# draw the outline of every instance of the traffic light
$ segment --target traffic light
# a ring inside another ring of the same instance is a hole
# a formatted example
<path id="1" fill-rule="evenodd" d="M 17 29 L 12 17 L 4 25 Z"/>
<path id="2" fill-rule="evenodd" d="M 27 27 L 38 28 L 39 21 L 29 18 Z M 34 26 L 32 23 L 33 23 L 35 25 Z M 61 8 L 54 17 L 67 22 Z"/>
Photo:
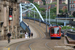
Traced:
<path id="1" fill-rule="evenodd" d="M 12 15 L 13 8 L 9 8 L 9 15 Z"/>
<path id="2" fill-rule="evenodd" d="M 9 20 L 12 20 L 12 14 L 13 8 L 9 8 Z"/>

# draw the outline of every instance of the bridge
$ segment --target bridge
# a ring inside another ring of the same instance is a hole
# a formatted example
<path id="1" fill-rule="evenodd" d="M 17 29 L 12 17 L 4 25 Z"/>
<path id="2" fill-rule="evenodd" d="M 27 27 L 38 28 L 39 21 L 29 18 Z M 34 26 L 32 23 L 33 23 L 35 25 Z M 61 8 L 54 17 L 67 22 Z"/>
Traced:
<path id="1" fill-rule="evenodd" d="M 46 24 L 46 28 L 45 29 L 46 29 L 46 33 L 47 33 L 47 25 L 50 26 L 50 23 L 47 22 L 47 21 L 50 21 L 50 22 L 56 22 L 56 20 L 55 19 L 50 19 L 50 20 L 49 19 L 44 19 L 39 11 L 36 6 L 33 3 L 29 3 L 30 4 L 20 3 L 19 5 L 20 5 L 20 25 L 23 29 L 29 33 L 31 32 L 30 28 L 26 24 L 25 22 L 26 22 L 26 19 L 29 19 L 29 22 L 27 22 L 28 23 L 30 22 L 30 18 L 31 20 L 34 20 L 34 23 L 35 23 L 35 19 L 36 21 L 39 21 L 39 25 L 41 26 L 42 21 L 44 23 Z M 66 23 L 66 24 L 69 24 L 69 20 L 57 20 L 58 23 L 64 23 L 65 24 Z M 29 17 L 27 16 L 25 17 L 25 16 L 24 17 L 21 15 L 26 14 L 27 12 L 29 12 Z M 35 14 L 37 12 L 39 14 L 39 19 L 36 18 Z M 30 17 L 30 12 L 32 11 L 34 13 L 33 17 Z M 64 22 L 66 22 L 64 23 Z M 30 25 L 31 25 L 31 24 Z M 39 29 L 39 28 L 38 29 Z"/>
<path id="2" fill-rule="evenodd" d="M 48 21 L 53 22 L 64 23 L 64 25 L 67 24 L 69 24 L 69 20 L 62 20 L 50 19 L 44 19 L 41 14 L 39 10 L 37 8 L 33 3 L 29 3 L 25 4 L 26 3 L 21 3 L 19 4 L 20 8 L 20 25 L 23 29 L 27 31 L 27 32 L 31 32 L 30 31 L 30 30 L 23 21 L 23 19 L 27 19 L 25 18 L 29 19 L 33 19 L 35 23 L 35 19 L 36 20 L 40 22 L 42 22 L 49 25 L 51 24 L 47 22 L 50 22 Z M 39 17 L 39 19 L 37 19 L 37 16 L 36 18 L 35 13 L 38 13 Z M 32 13 L 33 17 L 30 16 L 30 12 L 34 13 L 33 14 Z M 28 11 L 28 16 L 26 15 L 27 13 Z M 27 16 L 26 17 L 24 16 L 23 15 L 23 14 Z M 27 28 L 28 28 L 28 29 L 27 30 Z M 29 30 L 29 31 L 28 31 L 28 30 Z"/>
<path id="3" fill-rule="evenodd" d="M 23 18 L 22 14 L 26 13 L 28 11 L 33 11 L 35 13 L 36 11 L 38 13 L 40 18 L 41 18 L 42 21 L 44 21 L 44 20 L 41 14 L 35 5 L 32 3 L 24 4 L 26 3 L 21 3 L 19 4 L 20 8 L 20 25 L 23 29 L 29 33 L 30 32 L 31 32 L 28 26 L 23 22 Z M 34 14 L 34 18 L 37 18 L 35 16 Z M 33 9 L 34 9 L 35 10 L 33 10 Z"/>

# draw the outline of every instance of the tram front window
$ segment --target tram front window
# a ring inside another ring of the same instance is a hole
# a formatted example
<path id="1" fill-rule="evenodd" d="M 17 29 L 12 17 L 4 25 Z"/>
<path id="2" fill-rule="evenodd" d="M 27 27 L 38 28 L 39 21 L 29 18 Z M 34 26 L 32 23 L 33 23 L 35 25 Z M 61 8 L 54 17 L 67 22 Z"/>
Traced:
<path id="1" fill-rule="evenodd" d="M 55 28 L 54 29 L 55 34 L 59 33 L 59 27 L 57 27 Z"/>
<path id="2" fill-rule="evenodd" d="M 59 32 L 59 27 L 54 27 L 56 28 L 51 28 L 51 33 L 56 34 L 60 33 Z"/>

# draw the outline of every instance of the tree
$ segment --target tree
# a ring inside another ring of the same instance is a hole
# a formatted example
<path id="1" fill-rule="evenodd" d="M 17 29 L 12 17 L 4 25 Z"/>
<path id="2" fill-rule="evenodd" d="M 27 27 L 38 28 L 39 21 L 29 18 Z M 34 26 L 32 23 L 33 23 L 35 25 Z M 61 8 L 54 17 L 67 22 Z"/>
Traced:
<path id="1" fill-rule="evenodd" d="M 59 13 L 63 13 L 63 10 L 59 9 Z"/>
<path id="2" fill-rule="evenodd" d="M 33 3 L 34 0 L 28 0 L 32 3 Z"/>
<path id="3" fill-rule="evenodd" d="M 51 19 L 55 19 L 56 15 L 56 7 L 52 8 L 50 10 L 50 17 Z"/>
<path id="4" fill-rule="evenodd" d="M 68 11 L 66 8 L 64 12 L 67 13 Z"/>
<path id="5" fill-rule="evenodd" d="M 44 8 L 40 8 L 38 4 L 36 3 L 33 4 L 38 8 L 39 11 L 43 11 L 44 13 L 45 9 Z"/>

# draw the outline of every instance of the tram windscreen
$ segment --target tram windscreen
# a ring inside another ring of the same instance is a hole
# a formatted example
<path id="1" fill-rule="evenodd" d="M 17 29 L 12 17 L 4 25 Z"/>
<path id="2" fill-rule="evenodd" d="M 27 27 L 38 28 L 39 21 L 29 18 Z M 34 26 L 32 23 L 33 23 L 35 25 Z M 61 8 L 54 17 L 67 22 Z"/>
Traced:
<path id="1" fill-rule="evenodd" d="M 59 27 L 54 27 L 56 28 L 51 28 L 51 33 L 57 34 L 58 32 L 59 34 Z"/>

